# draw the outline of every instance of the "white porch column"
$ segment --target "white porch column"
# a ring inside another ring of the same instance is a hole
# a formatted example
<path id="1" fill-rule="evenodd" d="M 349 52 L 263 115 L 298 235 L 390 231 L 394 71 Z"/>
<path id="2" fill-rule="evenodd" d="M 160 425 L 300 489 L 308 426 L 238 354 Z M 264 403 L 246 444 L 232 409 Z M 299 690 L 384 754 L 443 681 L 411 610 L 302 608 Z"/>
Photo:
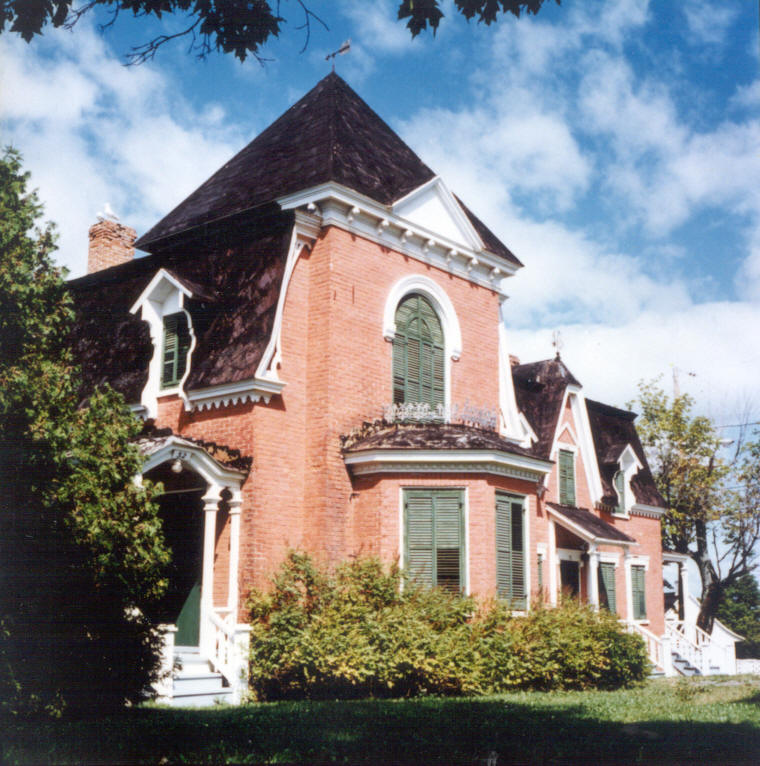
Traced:
<path id="1" fill-rule="evenodd" d="M 557 605 L 557 571 L 558 565 L 556 547 L 556 528 L 554 520 L 550 518 L 548 528 L 548 551 L 549 589 L 550 603 L 553 607 Z"/>
<path id="2" fill-rule="evenodd" d="M 597 609 L 599 608 L 598 570 L 599 559 L 596 547 L 592 546 L 589 551 L 589 556 L 587 568 L 587 594 L 589 603 Z"/>
<path id="3" fill-rule="evenodd" d="M 626 618 L 629 622 L 633 621 L 632 587 L 630 554 L 627 546 L 624 555 L 624 572 L 625 582 L 626 604 Z"/>
<path id="4" fill-rule="evenodd" d="M 232 611 L 231 621 L 233 625 L 237 624 L 239 567 L 240 532 L 242 495 L 238 489 L 232 489 L 232 496 L 228 502 L 230 523 L 230 546 L 228 600 L 228 606 Z"/>
<path id="5" fill-rule="evenodd" d="M 211 640 L 210 619 L 213 608 L 214 561 L 217 513 L 222 487 L 211 483 L 206 493 L 203 497 L 205 519 L 204 526 L 203 568 L 202 572 L 200 630 L 200 645 L 202 650 L 208 653 L 211 648 L 210 644 Z"/>

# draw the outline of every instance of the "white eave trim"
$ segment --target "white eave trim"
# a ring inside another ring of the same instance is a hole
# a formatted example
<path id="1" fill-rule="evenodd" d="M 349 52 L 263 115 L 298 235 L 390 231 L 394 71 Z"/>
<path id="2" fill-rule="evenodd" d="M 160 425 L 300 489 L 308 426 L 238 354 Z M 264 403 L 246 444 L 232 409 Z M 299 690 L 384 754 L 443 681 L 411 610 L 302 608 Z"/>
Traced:
<path id="1" fill-rule="evenodd" d="M 263 400 L 267 405 L 273 395 L 280 394 L 285 386 L 283 381 L 255 377 L 243 381 L 204 388 L 191 390 L 186 394 L 190 410 L 209 410 L 216 407 L 229 406 L 249 401 L 256 402 Z"/>
<path id="2" fill-rule="evenodd" d="M 636 515 L 660 519 L 665 514 L 666 509 L 661 507 L 634 503 L 631 507 L 629 513 L 632 515 Z"/>
<path id="3" fill-rule="evenodd" d="M 559 511 L 547 506 L 548 512 L 559 524 L 569 530 L 582 539 L 590 544 L 602 544 L 628 547 L 640 544 L 635 541 L 625 541 L 617 539 L 610 539 L 593 535 L 582 527 L 566 517 Z"/>
<path id="4" fill-rule="evenodd" d="M 496 450 L 420 450 L 398 449 L 375 449 L 354 452 L 344 455 L 345 464 L 351 468 L 354 475 L 361 475 L 383 473 L 489 473 L 536 482 L 541 480 L 552 470 L 552 464 L 538 459 L 514 455 Z"/>
<path id="5" fill-rule="evenodd" d="M 160 268 L 156 273 L 149 283 L 142 292 L 130 309 L 130 313 L 136 314 L 147 300 L 164 300 L 172 290 L 176 290 L 181 296 L 192 298 L 192 292 L 179 280 L 163 268 Z M 162 282 L 166 281 L 170 286 L 159 289 Z M 159 296 L 153 295 L 158 291 L 162 294 Z M 183 302 L 180 302 L 180 308 L 183 308 Z"/>
<path id="6" fill-rule="evenodd" d="M 183 464 L 200 474 L 207 481 L 212 481 L 227 486 L 234 486 L 239 487 L 246 476 L 246 472 L 225 466 L 209 454 L 204 448 L 177 435 L 171 435 L 166 440 L 156 451 L 148 454 L 142 468 L 143 475 L 159 465 L 168 461 L 180 460 Z"/>
<path id="7" fill-rule="evenodd" d="M 465 243 L 455 242 L 439 234 L 395 214 L 390 206 L 384 206 L 365 196 L 334 182 L 328 182 L 276 200 L 283 210 L 303 208 L 320 216 L 322 227 L 333 225 L 395 250 L 415 259 L 505 296 L 501 280 L 514 274 L 520 267 L 499 256 L 482 249 L 475 249 Z"/>
<path id="8" fill-rule="evenodd" d="M 691 557 L 687 554 L 682 554 L 677 552 L 671 551 L 662 551 L 662 557 L 663 563 L 688 563 Z"/>

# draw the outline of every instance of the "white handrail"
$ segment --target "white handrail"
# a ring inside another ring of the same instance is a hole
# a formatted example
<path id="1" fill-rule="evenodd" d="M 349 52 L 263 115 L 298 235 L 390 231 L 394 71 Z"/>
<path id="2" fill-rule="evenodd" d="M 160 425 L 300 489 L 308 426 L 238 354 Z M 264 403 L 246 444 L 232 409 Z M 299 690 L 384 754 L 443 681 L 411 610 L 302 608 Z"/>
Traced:
<path id="1" fill-rule="evenodd" d="M 701 673 L 706 675 L 709 671 L 707 664 L 710 645 L 710 636 L 695 625 L 684 624 L 682 621 L 666 622 L 666 633 L 671 639 L 673 650 Z M 690 631 L 693 626 L 694 641 L 686 635 L 686 628 Z"/>
<path id="2" fill-rule="evenodd" d="M 625 622 L 626 627 L 629 632 L 636 633 L 641 636 L 645 643 L 648 656 L 653 665 L 665 673 L 667 676 L 672 675 L 672 669 L 670 653 L 670 643 L 667 637 L 660 638 L 643 626 L 638 623 L 632 622 Z"/>
<path id="3" fill-rule="evenodd" d="M 209 659 L 214 669 L 222 673 L 230 682 L 234 679 L 238 670 L 238 661 L 235 643 L 235 632 L 232 623 L 233 611 L 228 609 L 215 609 L 210 616 L 210 621 L 212 626 L 211 647 Z"/>

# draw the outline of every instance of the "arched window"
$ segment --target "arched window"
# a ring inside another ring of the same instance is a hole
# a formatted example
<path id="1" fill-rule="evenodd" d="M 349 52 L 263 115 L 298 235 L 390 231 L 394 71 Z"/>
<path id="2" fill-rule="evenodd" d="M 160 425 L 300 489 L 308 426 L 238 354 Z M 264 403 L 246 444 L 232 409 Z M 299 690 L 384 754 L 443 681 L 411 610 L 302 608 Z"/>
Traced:
<path id="1" fill-rule="evenodd" d="M 430 302 L 422 294 L 414 293 L 406 296 L 398 306 L 395 316 L 396 331 L 393 342 L 393 400 L 395 404 L 411 402 L 427 403 L 434 408 L 445 403 L 444 362 L 444 338 L 441 323 Z"/>

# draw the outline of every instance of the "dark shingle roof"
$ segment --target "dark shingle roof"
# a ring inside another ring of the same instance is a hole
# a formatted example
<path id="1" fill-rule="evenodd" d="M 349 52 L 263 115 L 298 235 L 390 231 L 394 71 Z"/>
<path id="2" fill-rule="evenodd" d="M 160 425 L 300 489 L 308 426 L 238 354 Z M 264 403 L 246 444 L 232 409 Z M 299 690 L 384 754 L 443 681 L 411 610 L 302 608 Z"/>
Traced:
<path id="1" fill-rule="evenodd" d="M 513 366 L 512 373 L 517 406 L 526 417 L 537 436 L 537 441 L 532 448 L 535 455 L 548 458 L 558 421 L 565 390 L 568 385 L 581 385 L 559 358 Z"/>
<path id="2" fill-rule="evenodd" d="M 464 424 L 446 423 L 391 423 L 384 421 L 364 424 L 361 429 L 342 437 L 343 452 L 350 452 L 374 449 L 418 449 L 447 450 L 476 449 L 497 450 L 511 454 L 534 457 L 530 451 L 504 439 L 497 432 Z"/>
<path id="3" fill-rule="evenodd" d="M 138 249 L 157 252 L 178 236 L 198 227 L 271 203 L 280 197 L 330 181 L 341 184 L 385 205 L 389 205 L 433 178 L 435 174 L 364 101 L 337 74 L 331 73 L 281 116 L 136 242 Z M 478 218 L 462 205 L 464 211 L 489 251 L 519 266 L 520 262 L 511 252 Z"/>
<path id="4" fill-rule="evenodd" d="M 634 423 L 637 414 L 587 399 L 586 405 L 603 487 L 603 503 L 612 506 L 617 505 L 617 496 L 613 483 L 614 474 L 619 469 L 618 458 L 629 443 L 643 467 L 632 477 L 631 486 L 636 502 L 647 505 L 666 508 L 666 503 L 657 489 Z"/>
<path id="5" fill-rule="evenodd" d="M 191 315 L 196 341 L 185 386 L 186 390 L 245 380 L 253 376 L 270 337 L 285 266 L 293 219 L 289 212 L 262 218 L 224 236 L 218 232 L 196 241 L 197 252 L 182 248 L 135 260 L 70 282 L 77 317 L 72 335 L 75 356 L 82 369 L 82 396 L 88 395 L 96 385 L 108 382 L 131 403 L 137 402 L 147 381 L 148 367 L 153 351 L 146 323 L 128 311 L 159 269 L 164 268 L 188 286 L 197 298 L 186 301 L 186 307 Z"/>
<path id="6" fill-rule="evenodd" d="M 558 514 L 582 529 L 593 538 L 631 543 L 637 542 L 633 538 L 596 516 L 586 509 L 562 505 L 548 501 L 546 505 L 555 510 Z"/>
<path id="7" fill-rule="evenodd" d="M 137 241 L 137 247 L 151 251 L 163 240 L 185 230 L 265 204 L 285 195 L 329 181 L 335 181 L 384 204 L 389 204 L 433 178 L 435 174 L 338 75 L 331 73 L 266 129 L 148 232 Z"/>

